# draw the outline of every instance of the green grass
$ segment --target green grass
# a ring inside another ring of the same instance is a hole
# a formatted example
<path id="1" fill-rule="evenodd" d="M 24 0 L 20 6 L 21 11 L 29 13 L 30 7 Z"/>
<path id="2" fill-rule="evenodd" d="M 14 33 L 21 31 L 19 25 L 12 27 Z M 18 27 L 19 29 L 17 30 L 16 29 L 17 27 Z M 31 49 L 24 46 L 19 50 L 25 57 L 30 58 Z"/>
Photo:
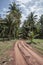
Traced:
<path id="1" fill-rule="evenodd" d="M 37 44 L 32 44 L 32 46 L 38 50 L 42 55 L 43 53 L 43 39 L 33 39 L 33 41 Z"/>
<path id="2" fill-rule="evenodd" d="M 34 42 L 39 43 L 43 43 L 43 39 L 33 39 Z"/>
<path id="3" fill-rule="evenodd" d="M 33 39 L 33 42 L 35 42 L 31 44 L 32 47 L 36 49 L 39 53 L 43 55 L 43 39 Z M 28 42 L 30 42 L 29 39 Z M 35 43 L 36 44 L 34 44 L 34 43 Z"/>
<path id="4" fill-rule="evenodd" d="M 6 53 L 6 52 L 10 51 L 12 48 L 15 41 L 16 40 L 11 40 L 13 41 L 7 41 L 1 42 L 0 40 L 0 63 L 4 61 L 6 59 L 7 61 L 10 57 L 11 56 Z"/>

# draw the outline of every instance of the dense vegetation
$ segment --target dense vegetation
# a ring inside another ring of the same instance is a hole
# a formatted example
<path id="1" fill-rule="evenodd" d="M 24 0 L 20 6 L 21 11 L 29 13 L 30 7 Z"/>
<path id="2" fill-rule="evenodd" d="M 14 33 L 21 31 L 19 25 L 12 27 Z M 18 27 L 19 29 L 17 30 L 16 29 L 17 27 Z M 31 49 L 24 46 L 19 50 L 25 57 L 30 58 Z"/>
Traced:
<path id="1" fill-rule="evenodd" d="M 16 4 L 14 3 L 10 4 L 10 5 L 8 13 L 9 12 L 8 16 L 7 14 L 5 19 L 4 17 L 4 21 L 1 17 L 0 20 L 0 38 L 9 38 L 7 39 L 16 38 L 18 35 L 18 31 L 20 24 L 21 13 Z"/>
<path id="2" fill-rule="evenodd" d="M 18 6 L 14 3 L 12 3 L 11 5 L 10 3 L 9 10 L 7 13 L 9 12 L 8 16 L 7 14 L 6 17 L 4 19 L 0 17 L 0 40 L 1 38 L 6 39 L 4 38 L 11 39 L 21 38 L 26 39 L 31 39 L 31 43 L 32 41 L 32 39 L 35 38 L 43 38 L 43 15 L 41 15 L 39 20 L 37 19 L 37 15 L 34 14 L 34 12 L 29 13 L 31 14 L 27 13 L 30 15 L 28 15 L 27 20 L 25 20 L 22 26 L 23 27 L 20 27 L 21 23 L 21 10 L 20 12 L 19 6 Z"/>

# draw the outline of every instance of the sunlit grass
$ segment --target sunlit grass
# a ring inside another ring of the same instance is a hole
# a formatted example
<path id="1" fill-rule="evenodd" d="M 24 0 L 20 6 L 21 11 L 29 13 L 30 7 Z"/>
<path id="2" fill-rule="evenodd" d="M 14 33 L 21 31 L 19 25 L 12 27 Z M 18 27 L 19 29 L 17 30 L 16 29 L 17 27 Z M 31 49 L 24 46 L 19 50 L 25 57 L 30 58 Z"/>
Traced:
<path id="1" fill-rule="evenodd" d="M 33 43 L 31 43 L 31 46 L 36 49 L 39 53 L 43 54 L 43 39 L 33 39 Z M 30 40 L 27 40 L 27 41 L 29 45 Z M 34 43 L 35 43 L 35 44 L 34 45 Z"/>

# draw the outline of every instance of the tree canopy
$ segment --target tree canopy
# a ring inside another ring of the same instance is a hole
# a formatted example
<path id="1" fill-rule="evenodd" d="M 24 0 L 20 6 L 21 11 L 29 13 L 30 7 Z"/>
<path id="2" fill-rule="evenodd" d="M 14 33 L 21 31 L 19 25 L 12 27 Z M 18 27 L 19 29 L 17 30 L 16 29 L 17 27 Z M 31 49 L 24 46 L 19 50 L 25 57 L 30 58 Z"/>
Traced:
<path id="1" fill-rule="evenodd" d="M 34 33 L 35 37 L 36 38 L 43 38 L 43 15 L 41 15 L 39 20 L 37 22 L 37 15 L 34 14 L 34 12 L 29 13 L 31 14 L 27 13 L 29 14 L 27 17 L 27 18 L 23 23 L 22 27 L 19 26 L 22 24 L 21 17 L 21 12 L 19 8 L 15 3 L 14 1 L 13 3 L 9 5 L 9 10 L 10 11 L 6 12 L 10 14 L 7 14 L 5 18 L 4 19 L 0 17 L 0 38 L 4 38 L 2 39 L 6 38 L 11 39 L 19 38 L 20 37 L 24 39 L 28 39 L 30 36 L 32 38 Z M 37 35 L 38 34 L 40 35 Z"/>

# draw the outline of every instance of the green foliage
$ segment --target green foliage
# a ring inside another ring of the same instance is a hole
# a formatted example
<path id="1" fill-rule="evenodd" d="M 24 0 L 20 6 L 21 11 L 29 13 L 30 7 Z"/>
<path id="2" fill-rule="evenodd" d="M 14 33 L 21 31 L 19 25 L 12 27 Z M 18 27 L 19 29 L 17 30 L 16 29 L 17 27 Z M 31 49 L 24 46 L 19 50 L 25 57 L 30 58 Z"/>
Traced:
<path id="1" fill-rule="evenodd" d="M 37 22 L 37 15 L 34 14 L 34 12 L 32 12 L 28 15 L 27 20 L 24 21 L 22 27 L 19 26 L 22 24 L 21 21 L 21 10 L 20 12 L 19 8 L 15 3 L 15 2 L 9 5 L 9 12 L 8 10 L 9 14 L 5 16 L 7 17 L 3 19 L 0 17 L 0 38 L 4 38 L 2 39 L 6 38 L 11 39 L 19 38 L 19 36 L 24 39 L 29 39 L 31 36 L 31 40 L 32 42 L 32 38 L 43 38 L 43 16 L 42 14 L 40 18 Z"/>
<path id="2" fill-rule="evenodd" d="M 21 17 L 21 13 L 19 9 L 15 3 L 15 2 L 11 4 L 10 3 L 9 9 L 8 13 L 9 12 L 8 16 L 7 14 L 5 19 L 4 17 L 4 22 L 2 18 L 1 20 L 0 18 L 0 22 L 1 21 L 4 23 L 0 23 L 0 29 L 1 27 L 0 31 L 1 33 L 0 34 L 0 38 L 3 37 L 1 38 L 6 38 L 7 36 L 8 39 L 17 38 L 18 36 L 18 30 L 20 26 L 20 21 L 21 23 L 20 19 Z M 6 25 L 5 23 L 6 21 Z"/>
<path id="3" fill-rule="evenodd" d="M 29 16 L 28 15 L 27 20 L 24 21 L 22 28 L 22 37 L 26 39 L 30 37 L 31 35 L 31 40 L 32 42 L 33 34 L 36 34 L 37 28 L 35 27 L 36 15 L 33 15 L 35 14 L 31 12 Z"/>
<path id="4" fill-rule="evenodd" d="M 31 44 L 33 42 L 34 34 L 34 32 L 32 31 L 29 32 L 29 37 L 31 41 Z"/>
<path id="5" fill-rule="evenodd" d="M 39 23 L 40 21 L 40 37 L 43 38 L 43 15 L 41 15 L 40 19 Z"/>
<path id="6" fill-rule="evenodd" d="M 32 46 L 33 47 L 40 53 L 43 55 L 43 39 L 33 39 L 33 42 L 37 44 L 31 44 Z"/>

